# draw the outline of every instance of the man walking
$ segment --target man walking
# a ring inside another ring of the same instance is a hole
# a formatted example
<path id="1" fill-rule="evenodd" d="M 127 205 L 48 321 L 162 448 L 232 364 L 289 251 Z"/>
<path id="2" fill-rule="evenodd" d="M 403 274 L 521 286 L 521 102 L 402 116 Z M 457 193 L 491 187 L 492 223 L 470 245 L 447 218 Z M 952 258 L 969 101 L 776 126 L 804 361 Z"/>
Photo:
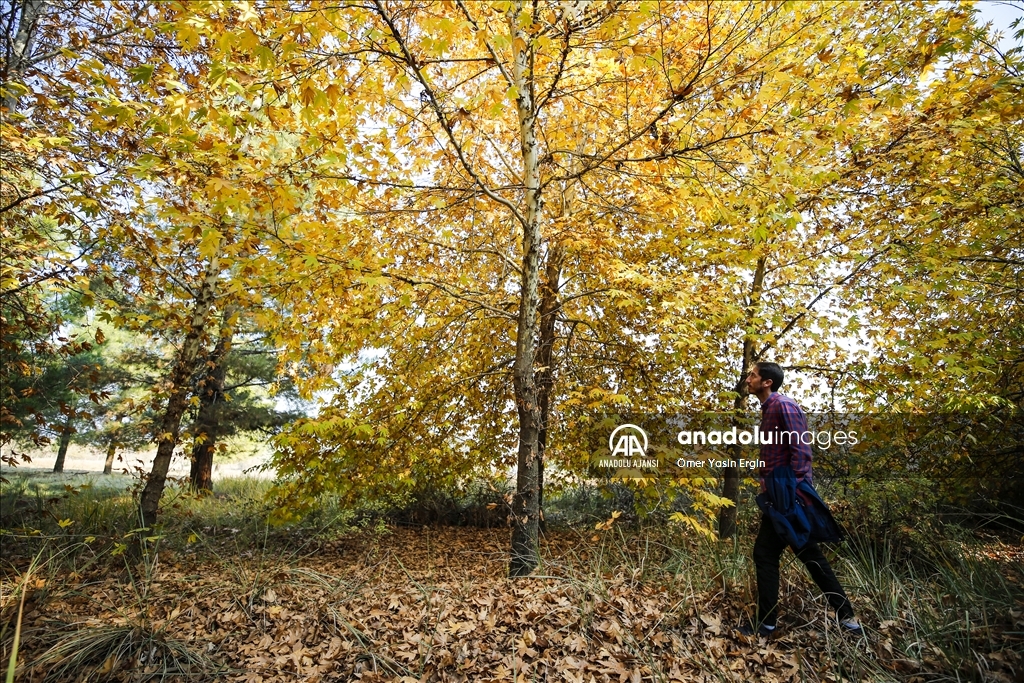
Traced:
<path id="1" fill-rule="evenodd" d="M 784 376 L 782 368 L 776 363 L 758 362 L 745 379 L 748 393 L 757 396 L 761 404 L 762 417 L 760 433 L 773 436 L 771 444 L 765 443 L 760 446 L 760 459 L 765 463 L 760 472 L 762 491 L 765 487 L 765 480 L 774 468 L 789 465 L 798 481 L 812 482 L 812 448 L 800 438 L 779 438 L 782 432 L 796 432 L 802 434 L 807 431 L 806 415 L 796 402 L 778 392 L 782 385 Z M 738 630 L 745 635 L 769 635 L 776 629 L 780 558 L 788 544 L 776 531 L 769 517 L 766 513 L 762 517 L 759 531 L 753 549 L 753 559 L 756 569 L 758 600 L 757 616 L 754 624 L 742 624 Z M 794 551 L 807 568 L 814 581 L 824 593 L 843 630 L 854 635 L 863 635 L 863 629 L 855 618 L 851 604 L 828 562 L 816 542 L 810 541 Z"/>

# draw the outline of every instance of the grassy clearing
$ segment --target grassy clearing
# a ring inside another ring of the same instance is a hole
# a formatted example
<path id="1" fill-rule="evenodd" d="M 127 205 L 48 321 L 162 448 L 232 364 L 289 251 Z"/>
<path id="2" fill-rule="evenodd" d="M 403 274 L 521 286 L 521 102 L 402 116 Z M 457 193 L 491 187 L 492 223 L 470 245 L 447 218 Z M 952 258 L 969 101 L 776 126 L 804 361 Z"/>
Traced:
<path id="1" fill-rule="evenodd" d="M 217 496 L 198 498 L 174 488 L 165 500 L 162 528 L 138 564 L 124 552 L 135 509 L 130 490 L 94 486 L 71 493 L 54 484 L 16 478 L 0 494 L 4 552 L 0 614 L 3 661 L 10 660 L 18 626 L 17 680 L 391 680 L 562 680 L 655 681 L 746 680 L 1017 681 L 1024 665 L 1024 577 L 1021 547 L 952 527 L 919 525 L 914 535 L 897 539 L 858 533 L 833 554 L 834 564 L 870 634 L 854 641 L 837 632 L 817 591 L 789 553 L 784 558 L 781 633 L 771 641 L 745 639 L 731 632 L 753 602 L 753 576 L 749 556 L 755 511 L 745 508 L 739 543 L 717 543 L 688 537 L 668 528 L 618 525 L 595 533 L 591 520 L 605 515 L 608 499 L 592 501 L 578 491 L 552 504 L 555 519 L 574 518 L 575 526 L 553 525 L 542 545 L 543 562 L 535 577 L 513 582 L 504 578 L 508 530 L 394 525 L 379 514 L 356 514 L 327 499 L 317 513 L 289 527 L 268 525 L 267 480 L 218 480 Z M 466 503 L 461 512 L 486 504 L 483 498 Z"/>

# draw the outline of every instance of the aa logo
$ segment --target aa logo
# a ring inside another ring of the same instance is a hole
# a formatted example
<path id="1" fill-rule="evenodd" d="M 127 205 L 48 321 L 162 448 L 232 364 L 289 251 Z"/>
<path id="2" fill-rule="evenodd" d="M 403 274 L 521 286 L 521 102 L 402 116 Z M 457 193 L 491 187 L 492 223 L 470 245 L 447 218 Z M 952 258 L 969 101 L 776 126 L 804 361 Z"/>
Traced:
<path id="1" fill-rule="evenodd" d="M 634 424 L 624 424 L 614 429 L 609 438 L 609 447 L 612 457 L 643 458 L 648 446 L 648 438 L 644 430 Z"/>

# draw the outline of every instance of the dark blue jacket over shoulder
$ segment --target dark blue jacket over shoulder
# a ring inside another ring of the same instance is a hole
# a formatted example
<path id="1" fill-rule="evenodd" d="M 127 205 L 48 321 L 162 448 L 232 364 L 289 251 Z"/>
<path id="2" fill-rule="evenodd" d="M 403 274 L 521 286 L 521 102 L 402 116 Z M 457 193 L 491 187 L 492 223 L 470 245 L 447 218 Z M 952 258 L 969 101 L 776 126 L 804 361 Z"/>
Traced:
<path id="1" fill-rule="evenodd" d="M 765 479 L 766 491 L 756 497 L 757 505 L 769 518 L 777 534 L 797 551 L 810 542 L 833 542 L 842 540 L 842 533 L 830 511 L 811 484 L 805 481 L 798 482 L 791 466 L 783 465 L 773 469 Z M 803 500 L 798 492 L 804 494 Z"/>

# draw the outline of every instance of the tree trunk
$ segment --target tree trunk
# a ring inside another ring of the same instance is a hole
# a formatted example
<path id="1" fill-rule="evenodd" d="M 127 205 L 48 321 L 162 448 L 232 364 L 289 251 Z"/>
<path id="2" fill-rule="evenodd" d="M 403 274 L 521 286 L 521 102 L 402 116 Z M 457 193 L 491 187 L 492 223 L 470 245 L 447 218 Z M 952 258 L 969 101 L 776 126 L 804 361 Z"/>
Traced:
<path id="1" fill-rule="evenodd" d="M 213 492 L 212 475 L 212 468 L 216 442 L 206 430 L 207 426 L 200 426 L 207 435 L 207 440 L 194 446 L 190 471 L 190 487 L 193 492 L 199 494 L 209 494 Z"/>
<path id="2" fill-rule="evenodd" d="M 731 538 L 735 535 L 738 507 L 740 474 L 738 467 L 731 466 L 724 469 L 724 476 L 722 496 L 733 502 L 734 506 L 722 508 L 719 513 L 719 538 L 723 540 Z M 734 401 L 734 414 L 732 420 L 733 425 L 739 427 L 739 413 L 744 409 L 746 402 L 746 396 L 743 392 L 746 375 L 750 367 L 753 344 L 750 340 L 745 340 L 744 345 L 740 376 L 735 389 L 737 395 Z M 730 445 L 731 459 L 738 462 L 741 450 L 741 444 Z"/>
<path id="3" fill-rule="evenodd" d="M 9 60 L 3 74 L 3 80 L 6 84 L 12 81 L 20 81 L 29 62 L 33 45 L 37 34 L 37 24 L 46 0 L 23 0 L 17 31 L 15 35 Z M 3 99 L 3 106 L 7 108 L 9 112 L 13 112 L 17 104 L 17 98 L 13 92 L 8 89 Z"/>
<path id="4" fill-rule="evenodd" d="M 553 351 L 558 304 L 558 290 L 561 273 L 563 254 L 562 249 L 556 245 L 549 250 L 544 286 L 541 292 L 540 309 L 540 331 L 537 355 L 537 379 L 540 414 L 540 429 L 538 439 L 538 459 L 537 463 L 539 524 L 542 531 L 547 531 L 543 513 L 543 499 L 544 459 L 547 443 L 551 393 L 553 388 Z"/>
<path id="5" fill-rule="evenodd" d="M 112 468 L 116 452 L 117 444 L 116 438 L 112 437 L 108 443 L 108 446 L 104 465 L 103 474 L 109 476 L 112 472 Z"/>
<path id="6" fill-rule="evenodd" d="M 727 539 L 735 536 L 739 494 L 739 467 L 729 467 L 724 470 L 724 476 L 722 496 L 734 502 L 734 506 L 722 508 L 719 512 L 719 539 Z M 746 376 L 751 366 L 756 362 L 753 339 L 748 333 L 744 338 L 739 379 L 735 388 L 736 394 L 734 401 L 734 424 L 746 404 L 745 383 Z M 757 310 L 763 285 L 767 260 L 762 256 L 757 263 L 746 310 L 745 329 L 749 329 Z M 732 460 L 738 461 L 740 449 L 738 444 L 730 448 L 733 454 Z"/>
<path id="7" fill-rule="evenodd" d="M 189 380 L 193 373 L 200 349 L 203 335 L 214 299 L 219 258 L 215 255 L 208 264 L 203 282 L 195 301 L 189 328 L 170 376 L 170 394 L 159 428 L 159 444 L 150 475 L 141 496 L 140 511 L 143 527 L 150 528 L 156 523 L 160 499 L 165 486 L 167 473 L 179 434 L 181 420 L 186 408 L 189 389 Z"/>
<path id="8" fill-rule="evenodd" d="M 61 433 L 57 457 L 53 469 L 53 473 L 62 473 L 64 470 L 65 460 L 73 431 L 72 423 L 72 419 L 69 413 L 66 417 Z"/>
<path id="9" fill-rule="evenodd" d="M 209 359 L 207 374 L 200 387 L 200 404 L 197 421 L 197 435 L 203 439 L 196 444 L 193 450 L 190 474 L 190 487 L 194 493 L 209 493 L 213 491 L 212 476 L 212 466 L 218 435 L 217 407 L 222 400 L 226 373 L 225 357 L 230 347 L 233 335 L 233 329 L 230 324 L 231 310 L 224 313 L 225 322 L 219 339 Z"/>
<path id="10" fill-rule="evenodd" d="M 538 441 L 538 507 L 540 518 L 540 531 L 547 532 L 543 509 L 544 495 L 544 473 L 546 449 L 548 442 L 548 432 L 551 397 L 553 392 L 554 370 L 555 360 L 553 351 L 558 310 L 560 306 L 558 298 L 564 257 L 564 250 L 561 245 L 556 243 L 549 249 L 545 271 L 545 283 L 540 294 L 541 298 L 539 306 L 540 328 L 537 356 L 537 378 L 541 419 Z M 567 186 L 563 185 L 560 195 L 560 218 L 566 222 L 572 214 L 577 185 L 574 181 Z M 576 148 L 581 155 L 584 149 L 581 141 Z"/>
<path id="11" fill-rule="evenodd" d="M 513 501 L 513 523 L 509 577 L 527 576 L 539 563 L 538 441 L 541 423 L 538 389 L 534 367 L 536 350 L 538 311 L 540 228 L 539 159 L 533 96 L 531 37 L 526 34 L 519 19 L 524 3 L 519 0 L 508 14 L 514 49 L 513 79 L 518 92 L 516 102 L 520 131 L 525 191 L 525 211 L 522 217 L 523 233 L 522 273 L 513 379 L 519 424 L 516 494 Z"/>

